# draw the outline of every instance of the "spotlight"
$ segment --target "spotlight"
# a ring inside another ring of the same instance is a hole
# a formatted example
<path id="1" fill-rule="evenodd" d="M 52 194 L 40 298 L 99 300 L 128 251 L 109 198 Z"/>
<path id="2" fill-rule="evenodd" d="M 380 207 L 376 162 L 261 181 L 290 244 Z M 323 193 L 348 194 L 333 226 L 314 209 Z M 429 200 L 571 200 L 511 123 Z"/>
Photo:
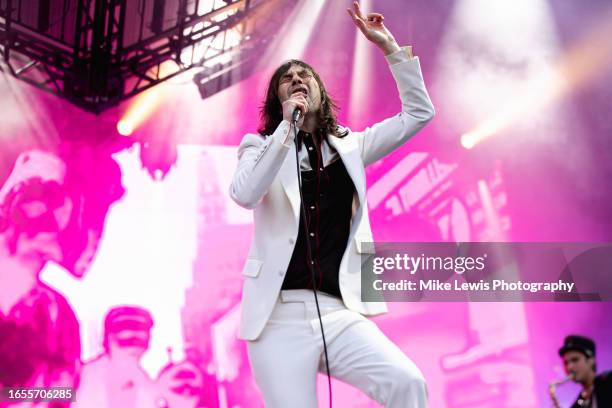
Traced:
<path id="1" fill-rule="evenodd" d="M 460 142 L 461 140 L 461 145 L 466 149 L 471 149 L 475 146 L 476 142 L 474 138 L 472 133 L 467 133 L 462 135 L 461 134 Z"/>
<path id="2" fill-rule="evenodd" d="M 125 136 L 131 136 L 134 130 L 133 125 L 132 123 L 126 120 L 120 120 L 117 124 L 117 130 L 120 135 Z"/>

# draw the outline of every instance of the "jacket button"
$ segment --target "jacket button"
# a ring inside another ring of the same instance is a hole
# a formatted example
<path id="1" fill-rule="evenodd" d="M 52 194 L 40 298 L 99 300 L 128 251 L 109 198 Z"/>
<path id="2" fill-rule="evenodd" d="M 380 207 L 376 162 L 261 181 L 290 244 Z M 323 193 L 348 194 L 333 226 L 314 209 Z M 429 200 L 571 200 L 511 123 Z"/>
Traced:
<path id="1" fill-rule="evenodd" d="M 290 238 L 289 241 L 289 243 L 293 245 L 295 242 L 296 241 L 292 238 Z"/>
<path id="2" fill-rule="evenodd" d="M 279 276 L 283 276 L 285 272 L 286 271 L 284 271 L 281 269 L 279 269 L 278 272 Z"/>

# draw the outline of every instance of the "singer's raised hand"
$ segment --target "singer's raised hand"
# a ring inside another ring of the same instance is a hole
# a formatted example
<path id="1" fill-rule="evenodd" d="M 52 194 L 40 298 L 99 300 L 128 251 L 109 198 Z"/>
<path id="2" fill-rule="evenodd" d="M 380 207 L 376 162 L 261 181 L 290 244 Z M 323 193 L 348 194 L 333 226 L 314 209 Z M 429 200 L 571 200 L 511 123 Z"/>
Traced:
<path id="1" fill-rule="evenodd" d="M 392 34 L 384 25 L 384 15 L 377 13 L 370 13 L 365 16 L 364 15 L 357 0 L 353 4 L 353 9 L 347 9 L 348 14 L 350 15 L 354 23 L 360 30 L 366 38 L 378 46 L 387 55 L 400 50 L 400 48 Z"/>

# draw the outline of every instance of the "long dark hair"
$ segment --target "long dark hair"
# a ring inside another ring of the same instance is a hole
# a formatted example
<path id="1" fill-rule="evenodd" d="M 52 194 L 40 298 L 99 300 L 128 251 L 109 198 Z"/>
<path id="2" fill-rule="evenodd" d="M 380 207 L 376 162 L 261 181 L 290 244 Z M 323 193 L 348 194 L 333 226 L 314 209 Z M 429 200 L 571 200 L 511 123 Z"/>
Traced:
<path id="1" fill-rule="evenodd" d="M 308 64 L 300 60 L 293 59 L 284 63 L 278 67 L 272 76 L 267 89 L 265 101 L 261 108 L 260 115 L 261 120 L 258 132 L 262 135 L 271 135 L 276 129 L 283 119 L 282 114 L 282 106 L 279 100 L 278 93 L 279 82 L 281 77 L 290 69 L 292 65 L 297 65 L 310 71 L 317 82 L 319 86 L 321 95 L 321 106 L 318 119 L 321 128 L 323 128 L 325 137 L 329 134 L 339 137 L 345 137 L 349 132 L 340 128 L 337 122 L 336 112 L 340 109 L 328 93 L 320 77 L 314 69 Z"/>

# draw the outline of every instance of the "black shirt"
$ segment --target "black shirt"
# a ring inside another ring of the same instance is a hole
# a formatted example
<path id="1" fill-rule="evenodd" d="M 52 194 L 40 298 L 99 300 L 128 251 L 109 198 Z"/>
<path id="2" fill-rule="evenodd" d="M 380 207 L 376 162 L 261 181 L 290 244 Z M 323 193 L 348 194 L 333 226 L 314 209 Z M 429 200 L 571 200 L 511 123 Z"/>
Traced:
<path id="1" fill-rule="evenodd" d="M 605 408 L 612 407 L 612 372 L 608 371 L 598 375 L 595 379 L 594 384 L 594 389 L 593 394 L 596 399 L 598 408 Z M 585 401 L 580 395 L 572 407 L 573 408 L 589 408 L 593 406 L 592 397 Z"/>
<path id="2" fill-rule="evenodd" d="M 300 212 L 300 220 L 298 236 L 282 287 L 283 290 L 292 289 L 310 289 L 314 287 L 333 296 L 341 297 L 339 285 L 339 267 L 346 248 L 350 230 L 352 211 L 352 203 L 355 187 L 341 159 L 338 159 L 324 168 L 319 140 L 322 133 L 318 132 L 317 140 L 310 134 L 300 131 L 298 135 L 298 143 L 304 143 L 307 150 L 311 167 L 311 171 L 301 171 L 302 187 L 308 230 L 308 236 L 305 229 L 302 212 Z M 308 253 L 307 240 L 309 240 L 312 253 L 312 260 Z M 309 264 L 314 268 L 314 284 L 311 270 Z"/>

